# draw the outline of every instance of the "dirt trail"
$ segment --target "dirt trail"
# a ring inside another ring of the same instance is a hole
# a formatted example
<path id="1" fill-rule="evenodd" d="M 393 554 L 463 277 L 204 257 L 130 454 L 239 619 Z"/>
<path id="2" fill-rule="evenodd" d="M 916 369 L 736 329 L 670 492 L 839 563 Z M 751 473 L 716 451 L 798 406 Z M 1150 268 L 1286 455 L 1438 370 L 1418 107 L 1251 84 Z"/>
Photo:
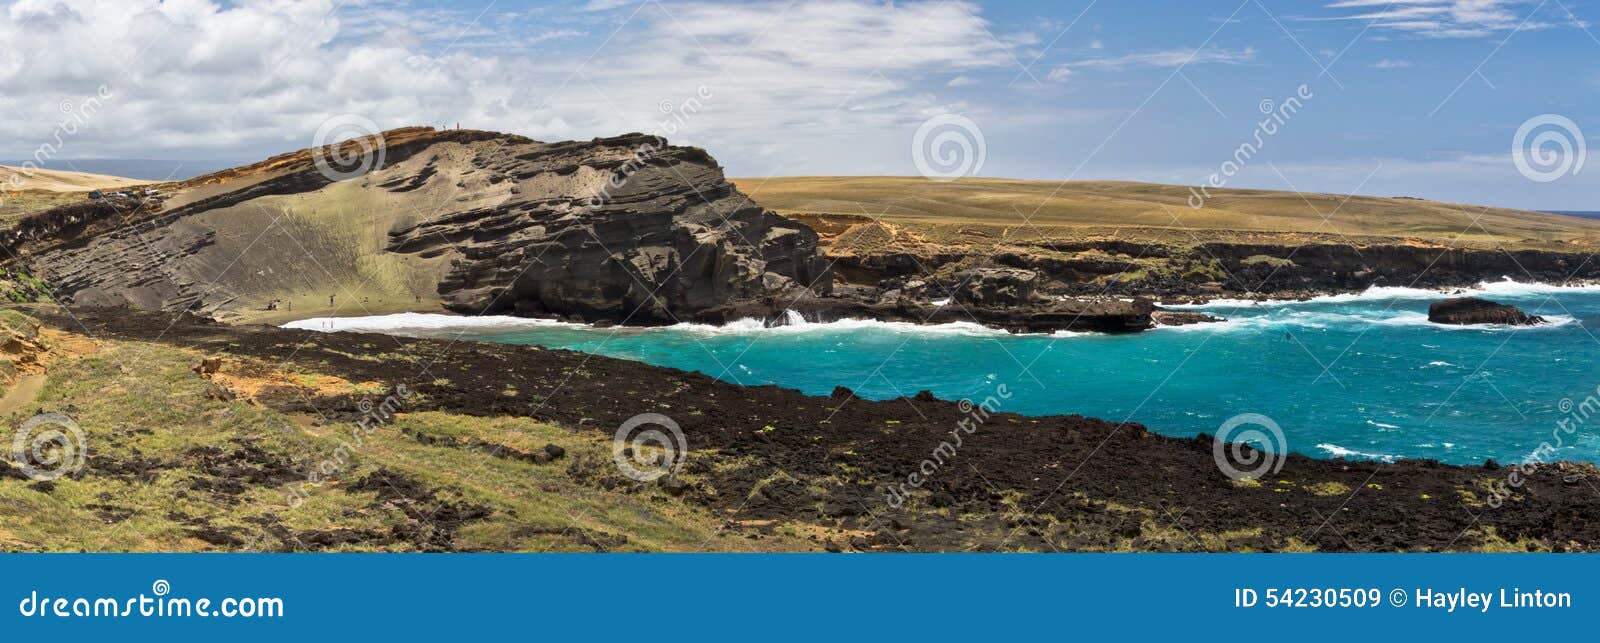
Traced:
<path id="1" fill-rule="evenodd" d="M 0 400 L 0 416 L 8 415 L 24 407 L 34 401 L 43 387 L 47 379 L 45 373 L 23 375 L 5 394 Z"/>

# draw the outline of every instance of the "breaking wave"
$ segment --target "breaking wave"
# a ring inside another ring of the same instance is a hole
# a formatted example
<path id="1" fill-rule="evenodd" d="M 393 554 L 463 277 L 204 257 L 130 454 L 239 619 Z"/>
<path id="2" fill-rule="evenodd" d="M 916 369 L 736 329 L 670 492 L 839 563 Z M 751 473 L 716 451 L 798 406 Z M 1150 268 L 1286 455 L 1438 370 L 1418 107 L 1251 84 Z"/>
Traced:
<path id="1" fill-rule="evenodd" d="M 525 318 L 506 316 L 464 316 L 410 312 L 386 315 L 350 317 L 321 317 L 292 321 L 282 325 L 283 328 L 327 332 L 353 331 L 358 332 L 384 332 L 468 330 L 475 331 L 514 330 L 539 327 L 560 326 L 581 327 L 580 325 L 552 320 Z"/>
<path id="2" fill-rule="evenodd" d="M 308 318 L 282 324 L 284 328 L 325 332 L 376 332 L 400 334 L 434 334 L 451 331 L 491 332 L 560 327 L 576 330 L 613 331 L 588 325 L 555 320 L 504 316 L 463 316 L 429 313 L 401 313 L 377 316 Z M 828 322 L 810 322 L 794 311 L 787 311 L 784 325 L 769 326 L 761 319 L 747 318 L 721 325 L 686 323 L 654 328 L 627 328 L 628 332 L 683 332 L 701 335 L 738 335 L 763 333 L 784 334 L 842 332 L 870 330 L 935 335 L 980 336 L 1005 336 L 1009 332 L 970 322 L 955 322 L 939 324 L 921 324 L 860 319 L 844 319 Z"/>
<path id="3" fill-rule="evenodd" d="M 1242 332 L 1272 330 L 1323 329 L 1369 325 L 1396 327 L 1426 327 L 1443 331 L 1477 332 L 1499 330 L 1539 331 L 1562 327 L 1579 321 L 1571 315 L 1544 315 L 1545 324 L 1534 326 L 1517 326 L 1490 324 L 1463 326 L 1437 324 L 1429 321 L 1426 313 L 1407 310 L 1340 309 L 1332 310 L 1306 310 L 1284 307 L 1275 307 L 1229 317 L 1222 322 L 1172 326 L 1158 326 L 1156 330 L 1167 332 Z M 1218 314 L 1228 315 L 1226 310 Z"/>
<path id="4" fill-rule="evenodd" d="M 1337 458 L 1376 460 L 1384 462 L 1394 462 L 1398 456 L 1376 453 L 1368 453 L 1350 449 L 1332 443 L 1321 443 L 1316 445 L 1317 448 L 1327 453 L 1330 457 Z"/>
<path id="5" fill-rule="evenodd" d="M 1178 310 L 1223 311 L 1269 307 L 1288 307 L 1324 303 L 1343 303 L 1363 301 L 1406 300 L 1429 300 L 1443 297 L 1488 296 L 1508 297 L 1550 295 L 1564 293 L 1600 291 L 1600 284 L 1560 285 L 1513 281 L 1509 276 L 1499 281 L 1481 282 L 1473 288 L 1457 289 L 1431 289 L 1384 286 L 1373 286 L 1360 293 L 1347 293 L 1317 296 L 1303 300 L 1275 300 L 1215 299 L 1202 304 L 1163 304 L 1163 307 Z"/>

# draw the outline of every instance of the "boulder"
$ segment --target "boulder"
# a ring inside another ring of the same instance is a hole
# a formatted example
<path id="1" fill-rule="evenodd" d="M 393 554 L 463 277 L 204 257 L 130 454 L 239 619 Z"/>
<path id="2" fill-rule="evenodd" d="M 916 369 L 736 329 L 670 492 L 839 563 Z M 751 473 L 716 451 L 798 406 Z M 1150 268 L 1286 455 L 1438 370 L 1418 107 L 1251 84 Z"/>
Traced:
<path id="1" fill-rule="evenodd" d="M 953 299 L 964 304 L 983 307 L 1016 306 L 1032 303 L 1035 299 L 1035 289 L 1040 280 L 1038 273 L 1031 270 L 1011 268 L 979 268 L 959 273 L 957 277 L 959 284 L 952 293 Z"/>
<path id="2" fill-rule="evenodd" d="M 1177 311 L 1158 309 L 1151 313 L 1152 321 L 1161 326 L 1183 326 L 1192 324 L 1221 322 L 1226 320 L 1203 313 L 1190 311 Z"/>
<path id="3" fill-rule="evenodd" d="M 1529 315 L 1516 307 L 1474 297 L 1463 297 L 1443 300 L 1432 304 L 1429 309 L 1429 321 L 1440 324 L 1459 325 L 1488 324 L 1517 325 L 1533 325 L 1546 323 L 1542 317 Z"/>

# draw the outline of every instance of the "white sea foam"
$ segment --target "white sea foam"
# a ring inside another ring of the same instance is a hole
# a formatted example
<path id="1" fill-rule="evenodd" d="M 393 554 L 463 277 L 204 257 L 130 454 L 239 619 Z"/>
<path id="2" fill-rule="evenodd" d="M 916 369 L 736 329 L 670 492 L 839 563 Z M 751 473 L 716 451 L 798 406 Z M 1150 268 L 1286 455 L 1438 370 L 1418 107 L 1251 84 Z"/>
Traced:
<path id="1" fill-rule="evenodd" d="M 1481 282 L 1472 288 L 1429 289 L 1391 286 L 1373 286 L 1360 293 L 1345 293 L 1313 297 L 1305 300 L 1273 300 L 1217 299 L 1201 304 L 1162 304 L 1165 308 L 1197 310 L 1239 309 L 1243 308 L 1293 306 L 1321 303 L 1340 303 L 1369 300 L 1414 299 L 1431 299 L 1454 296 L 1498 296 L 1505 297 L 1543 295 L 1574 292 L 1600 292 L 1600 284 L 1569 285 L 1558 285 L 1516 281 L 1507 276 L 1499 281 Z"/>
<path id="2" fill-rule="evenodd" d="M 1391 430 L 1401 428 L 1396 425 L 1378 422 L 1368 419 L 1365 422 L 1369 425 L 1382 429 Z"/>
<path id="3" fill-rule="evenodd" d="M 1426 313 L 1400 310 L 1361 310 L 1317 311 L 1288 308 L 1273 308 L 1265 311 L 1227 316 L 1226 321 L 1178 326 L 1158 326 L 1157 330 L 1187 332 L 1233 332 L 1255 330 L 1324 329 L 1342 326 L 1358 326 L 1371 324 L 1396 327 L 1427 327 L 1443 331 L 1473 331 L 1518 329 L 1526 331 L 1544 330 L 1561 327 L 1577 322 L 1577 318 L 1567 315 L 1544 315 L 1545 324 L 1534 326 L 1516 326 L 1492 324 L 1466 325 L 1447 325 L 1430 322 Z"/>
<path id="4" fill-rule="evenodd" d="M 396 333 L 431 333 L 443 331 L 511 331 L 527 329 L 560 327 L 601 331 L 589 325 L 550 320 L 502 316 L 461 316 L 425 313 L 400 313 L 391 315 L 356 317 L 324 317 L 299 320 L 283 324 L 284 328 L 329 332 L 348 331 Z M 725 335 L 762 333 L 785 334 L 854 331 L 876 329 L 896 332 L 938 335 L 990 336 L 1007 335 L 1007 331 L 987 327 L 971 322 L 957 322 L 924 325 L 907 322 L 889 322 L 861 319 L 846 319 L 830 322 L 810 322 L 794 311 L 785 311 L 785 325 L 768 327 L 762 319 L 747 318 L 720 325 L 684 323 L 658 328 L 631 329 L 640 332 L 678 331 L 707 335 Z"/>
<path id="5" fill-rule="evenodd" d="M 1338 326 L 1373 324 L 1393 326 L 1426 326 L 1442 330 L 1475 331 L 1518 328 L 1526 330 L 1557 328 L 1578 321 L 1569 315 L 1545 315 L 1546 325 L 1530 327 L 1491 325 L 1456 326 L 1432 324 L 1423 312 L 1395 310 L 1346 310 L 1334 311 L 1297 309 L 1298 301 L 1262 302 L 1231 300 L 1219 300 L 1203 305 L 1174 305 L 1170 308 L 1209 310 L 1228 317 L 1226 321 L 1175 326 L 1156 326 L 1158 331 L 1223 333 L 1256 330 L 1323 329 Z M 289 322 L 282 327 L 326 332 L 349 331 L 380 332 L 399 334 L 431 334 L 447 331 L 485 332 L 557 327 L 592 330 L 592 326 L 546 319 L 535 319 L 505 316 L 463 316 L 427 313 L 403 313 L 363 317 L 320 317 Z M 844 319 L 831 322 L 810 322 L 794 311 L 785 311 L 786 325 L 770 327 L 761 319 L 747 318 L 720 325 L 681 323 L 663 329 L 709 335 L 768 333 L 783 334 L 876 330 L 933 335 L 966 336 L 1006 336 L 1012 333 L 971 322 L 925 324 L 858 319 Z M 1399 298 L 1437 298 L 1443 293 L 1419 289 L 1387 287 L 1374 287 L 1363 293 L 1318 297 L 1309 302 L 1345 302 Z M 1553 286 L 1506 281 L 1481 285 L 1474 293 L 1520 294 L 1590 290 L 1600 290 L 1597 286 Z M 1095 337 L 1095 333 L 1061 331 L 1050 335 L 1059 338 Z M 636 333 L 662 329 L 629 329 Z M 1229 315 L 1231 305 L 1238 314 Z"/>
<path id="6" fill-rule="evenodd" d="M 450 330 L 513 330 L 526 328 L 560 326 L 581 327 L 581 325 L 552 320 L 523 318 L 507 316 L 463 316 L 427 313 L 399 313 L 391 315 L 351 317 L 320 317 L 293 321 L 283 324 L 283 328 L 329 332 L 349 331 L 378 332 L 431 331 Z"/>
<path id="7" fill-rule="evenodd" d="M 954 322 L 938 324 L 919 324 L 908 322 L 893 322 L 863 319 L 845 319 L 829 322 L 812 322 L 790 318 L 784 326 L 767 327 L 761 319 L 746 318 L 723 325 L 716 325 L 693 323 L 682 323 L 667 327 L 665 329 L 708 335 L 729 335 L 762 333 L 781 334 L 797 334 L 881 330 L 902 333 L 912 333 L 932 335 L 976 336 L 1002 336 L 1010 334 L 1006 330 L 990 328 L 973 322 Z"/>
<path id="8" fill-rule="evenodd" d="M 1346 448 L 1335 444 L 1327 443 L 1316 444 L 1317 448 L 1326 452 L 1332 457 L 1340 457 L 1356 459 L 1364 459 L 1379 460 L 1385 462 L 1393 462 L 1397 457 L 1393 455 L 1368 453 Z"/>

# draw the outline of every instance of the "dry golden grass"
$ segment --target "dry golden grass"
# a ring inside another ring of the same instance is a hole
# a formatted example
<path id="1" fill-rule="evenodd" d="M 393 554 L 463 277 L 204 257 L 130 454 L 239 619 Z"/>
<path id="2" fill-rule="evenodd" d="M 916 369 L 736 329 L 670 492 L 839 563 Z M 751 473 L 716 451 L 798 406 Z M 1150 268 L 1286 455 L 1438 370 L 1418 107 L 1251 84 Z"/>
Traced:
<path id="1" fill-rule="evenodd" d="M 0 165 L 0 185 L 11 191 L 85 192 L 103 189 L 117 189 L 150 182 L 119 177 L 79 172 L 38 169 L 26 169 Z"/>
<path id="2" fill-rule="evenodd" d="M 149 182 L 112 176 L 77 172 L 19 168 L 0 165 L 0 225 L 9 225 L 31 214 L 61 205 L 84 200 L 88 192 L 95 190 L 116 190 Z"/>
<path id="3" fill-rule="evenodd" d="M 785 177 L 768 179 L 733 179 L 737 185 L 762 205 L 788 215 L 850 215 L 870 217 L 927 233 L 934 242 L 995 233 L 1010 239 L 1115 235 L 1127 238 L 1187 241 L 1213 239 L 1271 241 L 1273 235 L 1286 235 L 1299 243 L 1313 238 L 1348 239 L 1358 242 L 1402 239 L 1415 242 L 1478 246 L 1547 247 L 1600 243 L 1600 221 L 1526 211 L 1421 200 L 1255 190 L 1214 190 L 1202 210 L 1189 207 L 1190 187 L 1104 180 L 1062 182 L 972 178 L 943 183 L 916 177 Z"/>

